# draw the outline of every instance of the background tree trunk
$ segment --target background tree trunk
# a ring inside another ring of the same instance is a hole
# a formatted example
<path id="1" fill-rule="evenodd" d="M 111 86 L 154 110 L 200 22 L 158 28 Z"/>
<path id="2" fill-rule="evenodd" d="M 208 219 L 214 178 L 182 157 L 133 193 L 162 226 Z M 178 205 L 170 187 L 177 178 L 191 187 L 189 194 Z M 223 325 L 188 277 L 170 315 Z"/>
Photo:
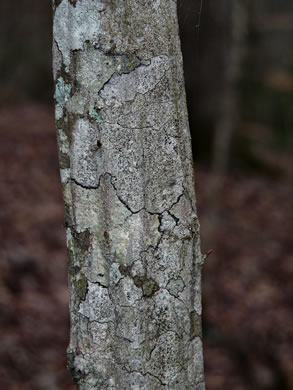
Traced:
<path id="1" fill-rule="evenodd" d="M 54 0 L 54 75 L 56 83 L 55 93 L 60 165 L 66 216 L 71 306 L 71 334 L 68 352 L 69 363 L 78 388 L 84 390 L 121 389 L 204 389 L 201 331 L 201 256 L 199 244 L 199 228 L 195 204 L 192 160 L 175 0 L 95 0 Z"/>
<path id="2" fill-rule="evenodd" d="M 218 22 L 223 25 L 230 34 L 226 34 L 230 37 L 221 41 L 217 38 L 214 43 L 218 46 L 217 54 L 221 62 L 222 70 L 219 74 L 214 75 L 217 79 L 218 89 L 217 93 L 212 94 L 218 101 L 214 121 L 214 128 L 212 154 L 212 166 L 213 172 L 209 184 L 209 206 L 205 221 L 203 233 L 208 247 L 212 246 L 216 236 L 220 223 L 220 193 L 224 184 L 224 180 L 229 168 L 229 161 L 231 157 L 231 148 L 233 137 L 238 125 L 239 119 L 239 108 L 237 84 L 239 82 L 245 51 L 245 41 L 247 30 L 247 18 L 249 1 L 241 0 L 230 0 L 220 3 L 214 0 L 210 4 L 210 13 L 214 12 L 213 14 L 215 21 L 219 15 L 219 7 L 222 8 L 222 16 Z M 210 105 L 209 100 L 206 95 L 206 104 Z M 212 58 L 209 58 L 210 64 L 213 64 Z M 210 110 L 215 110 L 215 107 L 211 107 Z M 216 56 L 213 51 L 211 55 Z M 204 84 L 202 81 L 202 86 L 204 89 Z"/>

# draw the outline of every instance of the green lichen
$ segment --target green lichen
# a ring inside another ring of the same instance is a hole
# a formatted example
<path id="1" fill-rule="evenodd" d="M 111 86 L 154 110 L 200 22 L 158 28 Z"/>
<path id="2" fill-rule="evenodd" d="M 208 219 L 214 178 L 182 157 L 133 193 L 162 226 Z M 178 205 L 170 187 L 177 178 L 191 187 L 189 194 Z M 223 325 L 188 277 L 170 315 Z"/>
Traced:
<path id="1" fill-rule="evenodd" d="M 91 234 L 89 230 L 87 228 L 85 231 L 81 232 L 76 232 L 76 231 L 72 229 L 72 235 L 74 239 L 74 243 L 76 248 L 81 249 L 82 252 L 86 252 L 89 248 L 91 240 Z"/>
<path id="2" fill-rule="evenodd" d="M 144 297 L 149 297 L 154 296 L 155 292 L 159 290 L 159 287 L 157 283 L 152 279 L 150 279 L 145 276 L 136 276 L 132 277 L 131 272 L 132 265 L 128 266 L 124 265 L 120 265 L 119 268 L 120 273 L 124 276 L 131 278 L 136 286 L 136 287 L 141 288 L 142 288 L 143 292 Z"/>
<path id="3" fill-rule="evenodd" d="M 84 274 L 80 273 L 79 276 L 80 277 L 73 282 L 75 290 L 77 295 L 81 300 L 85 300 L 87 292 L 88 287 L 88 283 L 86 278 Z"/>
<path id="4" fill-rule="evenodd" d="M 89 112 L 89 117 L 93 119 L 94 120 L 96 120 L 94 121 L 98 123 L 102 122 L 102 120 L 98 112 L 92 107 L 90 107 Z"/>
<path id="5" fill-rule="evenodd" d="M 143 292 L 143 295 L 146 297 L 150 297 L 154 295 L 156 291 L 160 290 L 158 285 L 154 280 L 146 278 L 145 276 L 140 277 L 136 276 L 133 279 L 136 286 L 142 288 Z"/>
<path id="6" fill-rule="evenodd" d="M 65 169 L 70 168 L 70 156 L 69 158 L 68 154 L 64 153 L 60 151 L 59 152 L 59 161 L 60 167 L 61 169 Z"/>
<path id="7" fill-rule="evenodd" d="M 61 77 L 60 76 L 57 80 L 54 97 L 57 103 L 61 105 L 63 107 L 70 95 L 71 89 L 71 85 L 65 83 L 63 78 Z"/>
<path id="8" fill-rule="evenodd" d="M 128 73 L 133 70 L 140 65 L 140 62 L 136 55 L 130 54 L 129 55 L 117 56 L 116 59 L 117 65 L 120 65 L 120 69 L 119 73 Z"/>
<path id="9" fill-rule="evenodd" d="M 68 226 L 72 226 L 73 222 L 71 212 L 71 205 L 66 202 L 64 202 L 64 217 L 65 225 Z M 66 191 L 66 187 L 68 184 L 69 183 L 66 183 L 62 184 L 63 190 L 63 194 Z"/>
<path id="10" fill-rule="evenodd" d="M 66 117 L 66 121 L 65 118 L 60 120 L 62 129 L 67 138 L 70 147 L 72 144 L 72 133 L 75 126 L 76 120 L 77 122 L 78 117 L 76 114 L 67 112 Z"/>
<path id="11" fill-rule="evenodd" d="M 158 291 L 159 288 L 156 282 L 152 280 L 147 280 L 143 285 L 142 287 L 144 296 L 149 297 L 153 295 L 154 295 L 155 292 Z"/>
<path id="12" fill-rule="evenodd" d="M 195 338 L 196 337 L 201 337 L 202 335 L 202 329 L 201 320 L 201 316 L 199 315 L 194 311 L 193 310 L 190 314 L 191 332 L 191 339 Z"/>
<path id="13" fill-rule="evenodd" d="M 77 273 L 75 270 L 76 266 L 74 264 L 75 255 L 73 249 L 69 247 L 67 247 L 68 263 L 68 267 L 70 271 L 70 275 L 71 274 L 73 275 Z M 78 269 L 79 271 L 79 266 Z"/>

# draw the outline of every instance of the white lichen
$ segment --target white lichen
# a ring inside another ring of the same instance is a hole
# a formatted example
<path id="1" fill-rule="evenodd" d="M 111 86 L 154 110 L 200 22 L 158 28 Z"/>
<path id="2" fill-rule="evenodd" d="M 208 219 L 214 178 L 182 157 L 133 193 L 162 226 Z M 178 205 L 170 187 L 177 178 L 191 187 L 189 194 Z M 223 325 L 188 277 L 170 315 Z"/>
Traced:
<path id="1" fill-rule="evenodd" d="M 68 0 L 63 0 L 58 6 L 55 11 L 53 29 L 54 36 L 63 57 L 63 61 L 67 70 L 69 69 L 70 61 L 70 54 L 71 50 L 78 50 L 82 49 L 85 41 L 97 41 L 100 33 L 100 19 L 96 16 L 105 9 L 104 1 L 98 0 L 94 1 L 90 0 L 77 1 L 75 8 Z"/>
<path id="2" fill-rule="evenodd" d="M 79 310 L 79 313 L 87 317 L 90 321 L 94 321 L 102 323 L 105 323 L 110 321 L 114 321 L 115 317 L 114 305 L 110 298 L 108 289 L 103 287 L 99 284 L 88 282 L 88 292 L 85 301 L 81 302 Z"/>

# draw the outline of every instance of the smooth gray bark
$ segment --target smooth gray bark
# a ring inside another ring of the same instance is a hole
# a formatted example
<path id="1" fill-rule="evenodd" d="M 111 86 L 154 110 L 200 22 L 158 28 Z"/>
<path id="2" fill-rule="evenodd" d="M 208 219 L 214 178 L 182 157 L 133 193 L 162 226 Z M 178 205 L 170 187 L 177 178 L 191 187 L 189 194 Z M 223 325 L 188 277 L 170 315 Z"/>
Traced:
<path id="1" fill-rule="evenodd" d="M 106 389 L 117 390 L 204 389 L 201 329 L 201 268 L 202 258 L 199 245 L 199 226 L 196 212 L 192 160 L 175 0 L 57 0 L 54 5 L 54 66 L 56 114 L 61 176 L 65 206 L 69 268 L 71 333 L 68 351 L 69 364 L 78 387 L 82 390 Z"/>

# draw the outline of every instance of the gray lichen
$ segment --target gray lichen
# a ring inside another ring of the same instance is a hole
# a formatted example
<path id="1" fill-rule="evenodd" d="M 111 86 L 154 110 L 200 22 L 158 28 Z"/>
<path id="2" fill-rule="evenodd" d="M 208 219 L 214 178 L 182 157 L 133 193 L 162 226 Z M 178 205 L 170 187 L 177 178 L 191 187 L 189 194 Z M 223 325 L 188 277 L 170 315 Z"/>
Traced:
<path id="1" fill-rule="evenodd" d="M 204 389 L 201 336 L 201 276 L 199 238 L 199 227 L 196 213 L 191 151 L 176 11 L 176 0 L 130 0 L 126 2 L 115 0 L 59 0 L 55 2 L 54 21 L 54 65 L 56 113 L 60 168 L 65 209 L 69 263 L 71 334 L 68 356 L 72 374 L 80 390 L 161 390 Z"/>

